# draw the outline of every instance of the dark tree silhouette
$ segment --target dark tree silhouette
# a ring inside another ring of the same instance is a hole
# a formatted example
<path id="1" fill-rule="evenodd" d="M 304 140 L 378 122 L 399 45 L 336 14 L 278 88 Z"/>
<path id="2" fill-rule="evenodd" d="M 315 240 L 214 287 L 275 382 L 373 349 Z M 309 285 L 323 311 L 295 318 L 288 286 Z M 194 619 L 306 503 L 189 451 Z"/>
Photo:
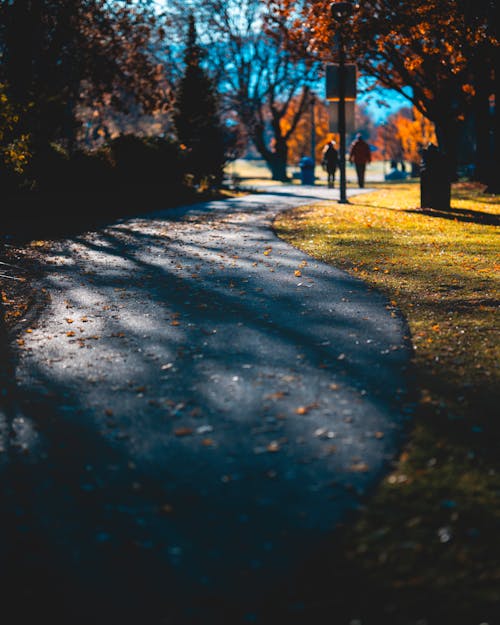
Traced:
<path id="1" fill-rule="evenodd" d="M 218 103 L 215 85 L 201 65 L 203 51 L 197 42 L 195 17 L 191 13 L 188 18 L 188 29 L 186 47 L 184 58 L 185 64 L 184 74 L 180 80 L 177 92 L 174 122 L 179 142 L 187 152 L 186 158 L 188 171 L 194 176 L 194 182 L 198 183 L 204 179 L 209 179 L 219 185 L 222 179 L 225 160 L 224 132 L 221 123 L 218 108 Z"/>
<path id="2" fill-rule="evenodd" d="M 141 104 L 146 111 L 159 106 L 162 98 L 158 67 L 150 48 L 151 40 L 163 34 L 150 4 L 144 0 L 135 3 L 127 0 L 0 0 L 0 80 L 6 83 L 10 100 L 23 110 L 22 130 L 29 133 L 36 150 L 52 141 L 63 142 L 71 152 L 74 148 L 78 125 L 76 114 L 78 104 L 105 101 L 107 105 L 125 109 L 132 102 Z"/>
<path id="3" fill-rule="evenodd" d="M 309 87 L 317 78 L 318 66 L 310 62 L 305 48 L 291 50 L 288 44 L 289 23 L 281 24 L 279 28 L 270 28 L 266 3 L 261 0 L 192 0 L 190 6 L 195 6 L 198 23 L 203 24 L 203 39 L 207 42 L 208 58 L 217 80 L 222 102 L 226 110 L 232 111 L 244 131 L 268 166 L 274 180 L 287 181 L 289 143 L 301 118 L 306 114 L 310 102 Z M 183 14 L 184 2 L 177 12 Z"/>

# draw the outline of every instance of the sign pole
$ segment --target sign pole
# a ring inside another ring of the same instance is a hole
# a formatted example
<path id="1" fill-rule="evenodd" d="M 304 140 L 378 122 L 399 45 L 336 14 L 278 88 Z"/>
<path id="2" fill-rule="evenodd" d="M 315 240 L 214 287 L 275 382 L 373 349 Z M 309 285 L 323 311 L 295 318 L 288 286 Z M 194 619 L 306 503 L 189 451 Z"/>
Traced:
<path id="1" fill-rule="evenodd" d="M 338 85 L 339 89 L 338 98 L 338 127 L 340 138 L 339 163 L 340 165 L 340 196 L 339 203 L 345 204 L 348 203 L 346 193 L 346 116 L 345 112 L 346 88 L 346 78 L 345 57 L 344 24 L 352 14 L 354 8 L 350 1 L 341 1 L 337 0 L 331 3 L 330 8 L 332 18 L 338 23 L 338 56 L 339 60 L 338 75 Z"/>
<path id="2" fill-rule="evenodd" d="M 338 72 L 339 84 L 339 93 L 338 114 L 339 112 L 338 126 L 340 138 L 339 154 L 340 176 L 340 196 L 339 203 L 344 204 L 348 203 L 346 192 L 346 127 L 345 104 L 346 79 L 345 68 L 345 52 L 344 47 L 343 32 L 339 31 L 339 68 Z"/>

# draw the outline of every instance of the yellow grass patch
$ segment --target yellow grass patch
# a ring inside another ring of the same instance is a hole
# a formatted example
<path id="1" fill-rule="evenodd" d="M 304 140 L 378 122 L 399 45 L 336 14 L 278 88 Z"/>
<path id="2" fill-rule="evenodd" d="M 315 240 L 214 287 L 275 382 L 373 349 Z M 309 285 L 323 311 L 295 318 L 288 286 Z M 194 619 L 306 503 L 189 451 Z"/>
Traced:
<path id="1" fill-rule="evenodd" d="M 500 249 L 498 243 L 500 198 L 485 194 L 480 186 L 465 183 L 454 185 L 450 212 L 419 209 L 419 187 L 417 183 L 381 184 L 377 191 L 352 198 L 349 205 L 326 202 L 296 209 L 279 216 L 274 225 L 279 235 L 318 259 L 339 266 L 386 293 L 389 307 L 398 307 L 407 319 L 414 348 L 415 377 L 420 399 L 416 418 L 405 449 L 346 539 L 344 557 L 354 570 L 361 586 L 377 590 L 381 603 L 392 603 L 408 616 L 433 617 L 432 608 L 423 608 L 422 597 L 437 596 L 444 622 L 463 622 L 464 615 L 482 622 L 500 603 L 500 549 L 496 534 L 500 523 L 500 456 L 498 307 L 500 286 Z"/>

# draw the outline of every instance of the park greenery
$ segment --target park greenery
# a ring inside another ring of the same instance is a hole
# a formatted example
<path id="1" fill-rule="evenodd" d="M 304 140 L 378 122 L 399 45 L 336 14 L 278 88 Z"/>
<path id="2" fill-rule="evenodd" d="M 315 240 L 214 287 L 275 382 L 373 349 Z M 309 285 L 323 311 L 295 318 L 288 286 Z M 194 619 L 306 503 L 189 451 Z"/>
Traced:
<path id="1" fill-rule="evenodd" d="M 186 163 L 187 170 L 192 177 L 194 183 L 199 184 L 205 179 L 209 179 L 219 186 L 222 182 L 225 157 L 225 143 L 224 131 L 219 116 L 217 94 L 213 82 L 201 65 L 203 50 L 197 43 L 197 36 L 195 22 L 193 14 L 188 14 L 188 21 L 189 26 L 185 54 L 185 71 L 179 82 L 174 117 L 174 123 L 178 140 L 182 148 L 187 150 Z"/>
<path id="2" fill-rule="evenodd" d="M 194 0 L 190 2 L 139 0 L 0 0 L 0 190 L 5 208 L 1 228 L 14 224 L 20 237 L 31 241 L 31 253 L 47 245 L 36 240 L 72 224 L 177 204 L 220 195 L 226 163 L 249 153 L 264 160 L 274 181 L 288 181 L 287 165 L 310 153 L 313 106 L 316 123 L 316 159 L 329 137 L 328 106 L 316 93 L 325 62 L 335 62 L 339 30 L 344 27 L 348 56 L 377 85 L 399 91 L 409 105 L 377 126 L 362 105 L 356 111 L 356 126 L 376 149 L 375 158 L 409 162 L 416 177 L 423 146 L 436 142 L 460 175 L 460 165 L 469 164 L 474 182 L 455 183 L 449 211 L 420 208 L 418 183 L 380 185 L 375 192 L 352 197 L 349 204 L 323 203 L 297 209 L 278 218 L 275 232 L 313 257 L 337 265 L 387 294 L 389 311 L 406 317 L 413 349 L 415 387 L 419 389 L 417 414 L 403 452 L 354 525 L 345 534 L 334 572 L 326 580 L 346 589 L 343 600 L 353 603 L 352 587 L 365 597 L 366 609 L 409 623 L 418 612 L 430 622 L 471 623 L 481 607 L 499 606 L 500 554 L 496 532 L 500 518 L 500 466 L 498 456 L 498 339 L 494 332 L 499 283 L 495 230 L 499 223 L 497 122 L 495 69 L 499 43 L 491 0 L 369 1 L 357 5 L 343 27 L 331 19 L 328 0 Z M 33 296 L 23 279 L 1 286 L 1 308 L 11 329 L 32 305 Z M 435 613 L 419 612 L 424 596 Z M 339 616 L 347 605 L 330 605 Z"/>
<path id="3" fill-rule="evenodd" d="M 470 623 L 499 604 L 499 552 L 496 546 L 496 530 L 500 516 L 500 467 L 498 461 L 498 337 L 495 327 L 499 289 L 496 232 L 500 218 L 500 202 L 481 187 L 466 182 L 454 185 L 450 212 L 420 209 L 417 183 L 384 184 L 377 191 L 351 198 L 349 205 L 326 203 L 312 205 L 283 214 L 274 222 L 277 233 L 315 258 L 335 264 L 387 294 L 389 309 L 402 311 L 408 323 L 412 344 L 415 382 L 419 391 L 417 415 L 402 453 L 352 530 L 344 537 L 342 561 L 337 553 L 334 567 L 343 572 L 344 581 L 333 578 L 346 586 L 346 601 L 353 601 L 349 585 L 357 586 L 369 610 L 387 614 L 387 622 L 410 622 L 419 615 L 428 622 Z"/>
<path id="4" fill-rule="evenodd" d="M 315 96 L 325 63 L 335 61 L 339 32 L 346 38 L 348 58 L 376 85 L 392 88 L 409 100 L 409 117 L 421 131 L 421 136 L 407 128 L 399 150 L 417 168 L 421 149 L 434 134 L 422 125 L 435 125 L 435 138 L 455 169 L 462 161 L 473 166 L 474 176 L 495 189 L 494 165 L 498 160 L 493 137 L 495 125 L 491 109 L 495 91 L 494 66 L 498 48 L 492 5 L 488 0 L 472 3 L 465 0 L 399 3 L 388 0 L 353 5 L 352 15 L 343 26 L 331 19 L 328 1 L 304 2 L 297 0 L 248 0 L 244 1 L 194 0 L 190 3 L 117 0 L 27 0 L 0 0 L 0 81 L 1 85 L 0 148 L 3 164 L 0 175 L 4 190 L 34 190 L 46 184 L 44 164 L 62 152 L 71 160 L 77 153 L 103 160 L 98 152 L 119 135 L 134 135 L 178 144 L 180 159 L 164 162 L 164 170 L 175 168 L 181 185 L 220 185 L 225 161 L 253 151 L 267 163 L 274 180 L 287 180 L 287 164 L 309 153 L 310 117 L 314 100 L 320 112 L 326 110 L 323 98 Z M 385 145 L 390 144 L 395 133 L 393 120 L 382 131 L 363 124 L 362 133 L 375 143 L 377 133 L 385 133 Z M 328 139 L 328 115 L 318 114 L 318 144 Z M 210 160 L 195 154 L 207 141 L 213 145 Z"/>
<path id="5" fill-rule="evenodd" d="M 328 0 L 305 2 L 298 0 L 270 0 L 271 12 L 276 24 L 283 28 L 295 17 L 295 23 L 289 34 L 290 47 L 307 46 L 311 53 L 315 52 L 322 58 L 338 59 L 338 37 L 342 36 L 346 42 L 349 59 L 357 63 L 359 69 L 383 85 L 399 92 L 421 113 L 435 124 L 439 145 L 455 167 L 458 163 L 460 138 L 469 123 L 474 123 L 475 163 L 477 177 L 496 189 L 495 162 L 498 162 L 498 146 L 495 159 L 491 151 L 491 123 L 490 109 L 495 88 L 495 66 L 498 53 L 498 34 L 494 3 L 487 0 L 472 2 L 465 0 L 433 0 L 429 2 L 411 1 L 402 3 L 394 0 L 380 0 L 353 5 L 352 15 L 344 24 L 332 19 Z"/>

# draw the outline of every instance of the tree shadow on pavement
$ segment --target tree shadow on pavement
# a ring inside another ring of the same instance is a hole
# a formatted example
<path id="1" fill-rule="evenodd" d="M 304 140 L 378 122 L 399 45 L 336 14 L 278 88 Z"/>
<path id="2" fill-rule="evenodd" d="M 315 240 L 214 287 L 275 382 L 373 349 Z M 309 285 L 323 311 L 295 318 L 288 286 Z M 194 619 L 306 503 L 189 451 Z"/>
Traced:
<path id="1" fill-rule="evenodd" d="M 35 328 L 18 356 L 18 399 L 23 422 L 20 444 L 1 466 L 4 510 L 0 551 L 4 563 L 1 584 L 10 607 L 17 609 L 19 625 L 30 622 L 33 614 L 47 616 L 53 624 L 191 624 L 275 622 L 274 612 L 309 623 L 305 609 L 293 599 L 294 587 L 312 553 L 319 578 L 328 571 L 335 527 L 354 513 L 390 463 L 406 432 L 408 346 L 393 344 L 401 323 L 386 314 L 384 298 L 369 292 L 359 282 L 330 268 L 301 265 L 307 257 L 282 243 L 245 224 L 245 216 L 228 216 L 240 230 L 238 250 L 205 222 L 180 225 L 168 219 L 137 220 L 112 226 L 99 234 L 79 237 L 55 247 L 45 283 L 54 297 L 43 327 Z M 301 287 L 294 272 L 302 266 Z"/>

